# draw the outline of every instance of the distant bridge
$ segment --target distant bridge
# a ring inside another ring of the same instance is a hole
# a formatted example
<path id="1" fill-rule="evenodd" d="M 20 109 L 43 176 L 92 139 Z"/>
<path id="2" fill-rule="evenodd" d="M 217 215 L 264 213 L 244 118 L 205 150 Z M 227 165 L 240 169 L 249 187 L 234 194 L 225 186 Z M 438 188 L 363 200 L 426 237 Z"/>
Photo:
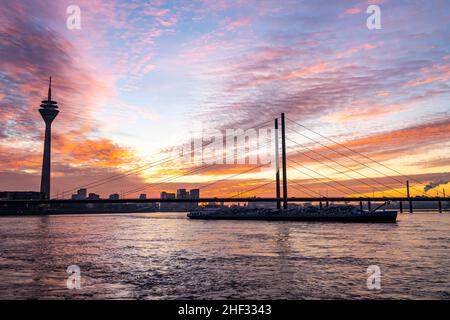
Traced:
<path id="1" fill-rule="evenodd" d="M 442 213 L 443 209 L 442 202 L 450 202 L 450 197 L 416 197 L 412 198 L 404 197 L 317 197 L 293 197 L 285 199 L 277 198 L 260 198 L 256 197 L 242 198 L 220 198 L 214 197 L 212 198 L 186 199 L 161 199 L 157 198 L 139 199 L 134 198 L 128 199 L 116 199 L 80 200 L 72 199 L 42 200 L 6 200 L 0 201 L 0 213 L 2 205 L 6 207 L 12 206 L 13 207 L 17 206 L 28 207 L 56 204 L 139 204 L 162 203 L 255 203 L 253 202 L 278 203 L 278 208 L 281 201 L 288 203 L 319 203 L 322 208 L 323 202 L 327 207 L 329 203 L 341 202 L 343 203 L 358 202 L 362 210 L 363 203 L 367 203 L 369 210 L 372 202 L 398 202 L 400 205 L 400 211 L 403 212 L 403 202 L 408 202 L 409 213 L 413 213 L 413 202 L 435 202 L 437 210 Z"/>
<path id="2" fill-rule="evenodd" d="M 154 183 L 145 183 L 124 193 L 122 199 L 64 199 L 44 197 L 40 200 L 0 200 L 0 212 L 2 207 L 6 208 L 10 206 L 36 206 L 56 204 L 87 204 L 188 203 L 250 203 L 255 202 L 276 203 L 277 208 L 288 209 L 288 203 L 301 203 L 308 202 L 328 205 L 331 202 L 351 203 L 359 202 L 360 206 L 367 202 L 369 209 L 372 202 L 385 202 L 390 201 L 399 203 L 400 211 L 403 211 L 403 202 L 407 202 L 411 213 L 413 209 L 413 202 L 436 202 L 436 206 L 442 213 L 442 203 L 450 201 L 450 198 L 445 196 L 445 190 L 442 197 L 430 197 L 423 191 L 411 186 L 418 194 L 423 192 L 424 196 L 411 197 L 409 180 L 414 181 L 419 185 L 423 183 L 405 175 L 377 161 L 334 140 L 308 128 L 300 123 L 285 117 L 284 112 L 281 116 L 281 157 L 279 151 L 279 135 L 278 119 L 274 120 L 275 138 L 275 151 L 276 171 L 274 180 L 264 184 L 239 193 L 231 197 L 218 197 L 179 199 L 143 198 L 145 199 L 130 198 L 131 195 L 169 182 L 179 178 L 197 174 L 212 165 L 204 164 L 181 174 L 170 176 Z M 287 147 L 295 153 L 299 153 L 298 148 L 308 151 L 301 154 L 310 160 L 369 187 L 374 192 L 386 194 L 388 196 L 378 197 L 356 197 L 360 192 L 345 184 L 340 180 L 329 178 L 319 171 L 306 167 L 304 163 L 287 158 Z M 163 165 L 177 159 L 173 157 L 169 157 L 154 162 L 86 184 L 82 188 L 95 188 L 144 171 L 154 167 Z M 327 149 L 328 153 L 324 154 L 286 137 L 286 120 L 290 121 L 295 127 L 304 129 L 331 142 L 335 147 L 339 146 L 342 150 L 336 149 L 318 140 L 307 136 L 295 129 L 291 129 L 293 133 L 308 139 L 323 150 Z M 306 185 L 302 185 L 297 181 L 288 181 L 287 172 L 288 166 L 315 182 L 346 196 L 336 197 L 325 197 L 317 191 Z M 275 197 L 242 197 L 243 194 L 255 191 L 276 181 Z M 356 164 L 360 167 L 376 172 L 380 177 L 374 177 L 367 176 L 351 165 L 347 165 L 337 161 L 336 157 L 328 155 L 329 151 Z M 232 179 L 261 167 L 263 165 L 257 165 L 251 168 L 217 181 L 212 182 L 198 188 L 200 191 L 217 183 Z M 406 177 L 406 191 L 397 190 L 386 184 L 386 180 L 380 180 L 381 177 L 394 181 L 396 185 L 405 183 L 401 176 Z M 307 196 L 301 197 L 288 197 L 288 187 L 299 191 Z M 398 176 L 393 176 L 381 171 L 376 167 L 381 167 Z M 297 148 L 292 148 L 286 145 L 287 140 L 295 144 Z M 272 120 L 259 125 L 260 127 L 272 122 Z M 401 196 L 394 197 L 388 193 L 395 193 Z M 349 175 L 349 173 L 358 174 L 358 178 Z M 378 166 L 374 167 L 368 165 L 369 162 Z M 65 193 L 73 191 L 68 189 Z M 281 158 L 281 166 L 278 162 Z M 290 166 L 287 161 L 291 162 Z"/>
<path id="3" fill-rule="evenodd" d="M 187 199 L 164 199 L 156 198 L 138 199 L 134 198 L 124 199 L 108 199 L 88 200 L 66 199 L 44 200 L 4 200 L 0 201 L 0 205 L 12 205 L 14 204 L 23 205 L 27 204 L 32 205 L 55 204 L 113 204 L 136 203 L 222 203 L 247 203 L 260 202 L 275 203 L 284 200 L 281 198 L 259 197 L 237 198 L 231 198 L 209 197 L 211 198 Z M 288 203 L 298 203 L 309 202 L 313 203 L 324 202 L 382 202 L 388 201 L 395 202 L 450 202 L 450 197 L 415 197 L 411 198 L 405 197 L 291 197 L 286 199 Z"/>

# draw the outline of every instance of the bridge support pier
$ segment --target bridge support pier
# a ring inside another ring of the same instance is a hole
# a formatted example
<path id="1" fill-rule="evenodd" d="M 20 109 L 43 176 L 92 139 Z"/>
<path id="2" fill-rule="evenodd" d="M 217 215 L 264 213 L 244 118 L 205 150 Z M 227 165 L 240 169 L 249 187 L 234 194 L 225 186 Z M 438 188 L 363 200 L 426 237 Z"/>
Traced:
<path id="1" fill-rule="evenodd" d="M 276 118 L 275 121 L 275 154 L 276 174 L 276 193 L 277 201 L 276 206 L 277 204 L 277 209 L 280 210 L 281 208 L 281 199 L 280 182 L 279 161 L 279 140 L 278 135 L 279 131 L 278 124 L 278 118 Z"/>
<path id="2" fill-rule="evenodd" d="M 438 203 L 439 211 L 439 213 L 442 213 L 442 203 L 440 200 Z"/>
<path id="3" fill-rule="evenodd" d="M 407 196 L 409 200 L 409 212 L 412 213 L 413 213 L 413 206 L 412 201 L 410 195 L 410 190 L 409 179 L 407 182 Z"/>
<path id="4" fill-rule="evenodd" d="M 399 205 L 400 213 L 403 213 L 403 202 L 401 201 L 400 200 Z"/>
<path id="5" fill-rule="evenodd" d="M 363 212 L 363 204 L 361 200 L 359 204 L 360 206 L 360 212 Z"/>
<path id="6" fill-rule="evenodd" d="M 322 201 L 320 201 L 319 206 L 320 210 L 322 210 L 323 206 Z"/>
<path id="7" fill-rule="evenodd" d="M 368 201 L 368 210 L 370 213 L 371 209 L 371 203 L 372 202 Z"/>
<path id="8" fill-rule="evenodd" d="M 286 152 L 286 132 L 285 119 L 285 115 L 283 112 L 281 115 L 281 123 L 282 145 L 282 163 L 283 185 L 283 209 L 286 210 L 288 209 L 288 202 L 287 197 L 288 199 L 287 183 Z"/>

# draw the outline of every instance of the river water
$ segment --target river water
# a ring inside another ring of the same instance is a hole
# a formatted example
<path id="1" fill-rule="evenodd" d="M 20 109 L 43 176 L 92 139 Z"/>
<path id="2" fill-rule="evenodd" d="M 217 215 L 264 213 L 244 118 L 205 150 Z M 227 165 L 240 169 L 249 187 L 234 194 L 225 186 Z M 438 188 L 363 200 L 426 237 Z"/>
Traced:
<path id="1" fill-rule="evenodd" d="M 134 214 L 21 217 L 0 217 L 0 298 L 19 299 L 266 299 L 450 299 L 450 214 L 426 213 L 400 214 L 397 224 L 355 224 L 247 221 L 196 221 L 186 219 L 186 214 L 163 213 Z M 379 266 L 381 273 L 381 289 L 369 290 L 367 286 L 367 268 L 372 265 Z M 76 264 L 80 269 L 80 289 L 68 290 L 67 285 L 67 267 Z"/>

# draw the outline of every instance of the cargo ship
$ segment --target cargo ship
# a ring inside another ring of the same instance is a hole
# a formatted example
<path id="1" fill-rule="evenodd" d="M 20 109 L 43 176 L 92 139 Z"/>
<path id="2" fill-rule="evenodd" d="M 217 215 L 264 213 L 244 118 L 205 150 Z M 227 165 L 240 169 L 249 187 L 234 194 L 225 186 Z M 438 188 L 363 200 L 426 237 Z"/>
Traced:
<path id="1" fill-rule="evenodd" d="M 286 209 L 254 208 L 241 207 L 227 208 L 209 208 L 190 211 L 187 215 L 189 219 L 216 220 L 255 220 L 278 221 L 308 221 L 331 222 L 349 222 L 372 223 L 395 223 L 397 218 L 397 211 L 393 210 L 383 210 L 365 211 L 351 205 L 346 205 L 342 206 L 331 206 L 321 209 L 315 206 L 309 206 L 300 208 Z"/>

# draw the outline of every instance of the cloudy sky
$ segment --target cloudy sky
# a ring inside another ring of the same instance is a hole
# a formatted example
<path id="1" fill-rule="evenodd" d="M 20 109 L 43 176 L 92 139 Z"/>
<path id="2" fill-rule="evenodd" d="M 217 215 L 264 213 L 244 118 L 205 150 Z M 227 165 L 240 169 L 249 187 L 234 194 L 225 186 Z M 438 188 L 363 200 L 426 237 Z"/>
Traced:
<path id="1" fill-rule="evenodd" d="M 399 196 L 404 191 L 403 182 L 409 178 L 418 194 L 428 182 L 443 182 L 438 190 L 447 187 L 450 194 L 450 142 L 450 2 L 445 0 L 416 1 L 412 0 L 332 1 L 328 0 L 262 1 L 240 0 L 152 1 L 86 0 L 65 1 L 3 0 L 0 10 L 0 190 L 38 190 L 42 153 L 43 123 L 37 110 L 45 95 L 48 76 L 53 75 L 53 92 L 61 111 L 53 126 L 53 193 L 69 191 L 85 184 L 166 158 L 170 149 L 186 142 L 194 126 L 215 130 L 255 128 L 284 112 L 288 116 L 289 176 L 296 187 L 291 189 L 293 195 L 382 193 Z M 104 195 L 114 192 L 146 193 L 156 196 L 160 190 L 173 190 L 180 186 L 197 187 L 220 180 L 204 190 L 204 195 L 228 195 L 263 186 L 248 193 L 260 196 L 273 195 L 272 172 L 258 168 L 225 182 L 220 179 L 251 169 L 249 165 L 213 166 L 178 179 L 169 179 L 193 168 L 173 160 L 91 189 Z M 375 3 L 381 8 L 381 30 L 368 30 L 366 8 Z M 81 8 L 81 30 L 67 29 L 67 7 L 74 4 Z M 336 142 L 363 154 L 353 153 Z M 437 188 L 429 192 L 435 196 Z"/>

